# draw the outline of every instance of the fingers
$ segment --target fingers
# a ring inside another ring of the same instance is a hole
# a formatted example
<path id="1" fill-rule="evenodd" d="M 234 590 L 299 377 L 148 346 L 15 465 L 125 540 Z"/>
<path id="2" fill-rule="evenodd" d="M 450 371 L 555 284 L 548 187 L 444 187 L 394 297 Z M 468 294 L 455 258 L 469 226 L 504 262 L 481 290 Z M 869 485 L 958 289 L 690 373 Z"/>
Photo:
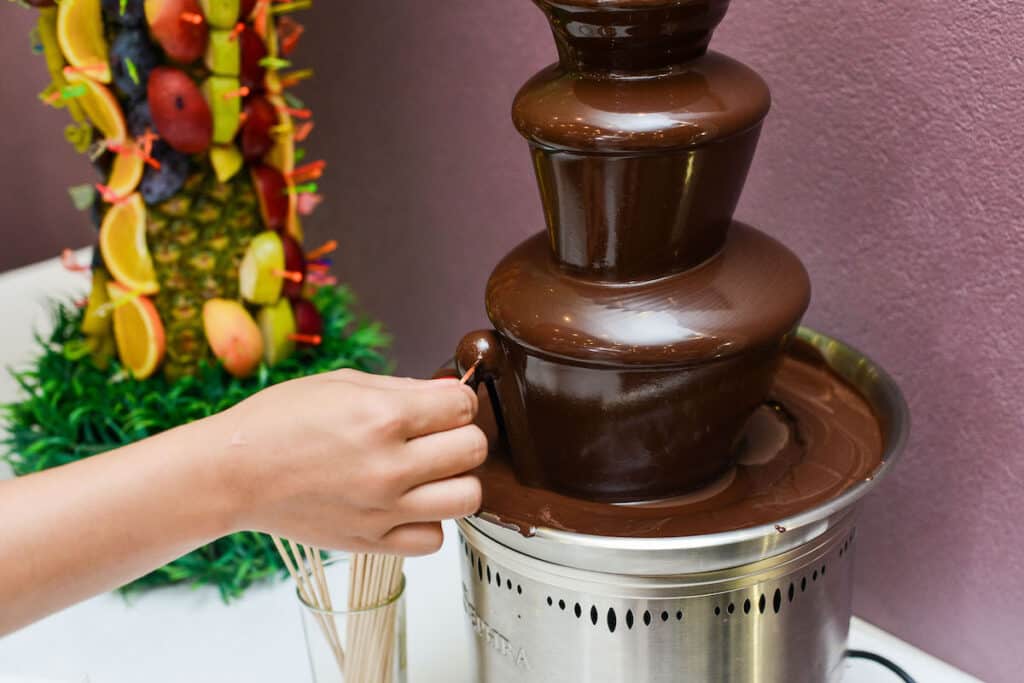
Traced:
<path id="1" fill-rule="evenodd" d="M 409 522 L 431 522 L 448 519 L 458 519 L 474 514 L 480 509 L 482 497 L 480 481 L 472 475 L 424 484 L 410 491 L 400 498 L 394 509 L 394 513 L 399 519 Z"/>
<path id="2" fill-rule="evenodd" d="M 378 552 L 404 556 L 418 556 L 431 554 L 438 551 L 443 543 L 443 531 L 439 522 L 431 522 L 429 523 L 414 523 L 397 527 L 386 534 L 376 546 Z"/>
<path id="3" fill-rule="evenodd" d="M 483 464 L 488 454 L 488 439 L 479 427 L 471 424 L 451 430 L 418 437 L 408 442 L 401 457 L 408 460 L 410 487 L 426 482 L 436 481 L 464 474 Z"/>
<path id="4" fill-rule="evenodd" d="M 323 378 L 329 381 L 344 382 L 369 388 L 384 389 L 396 389 L 400 390 L 434 388 L 457 382 L 457 377 L 454 381 L 450 378 L 441 378 L 430 380 L 423 380 L 411 378 L 371 374 L 349 369 L 344 369 L 324 374 Z"/>
<path id="5" fill-rule="evenodd" d="M 410 439 L 417 437 L 455 429 L 470 424 L 477 413 L 478 403 L 476 395 L 470 388 L 445 381 L 437 385 L 431 390 L 396 392 L 393 398 L 399 405 L 402 419 L 403 436 Z"/>

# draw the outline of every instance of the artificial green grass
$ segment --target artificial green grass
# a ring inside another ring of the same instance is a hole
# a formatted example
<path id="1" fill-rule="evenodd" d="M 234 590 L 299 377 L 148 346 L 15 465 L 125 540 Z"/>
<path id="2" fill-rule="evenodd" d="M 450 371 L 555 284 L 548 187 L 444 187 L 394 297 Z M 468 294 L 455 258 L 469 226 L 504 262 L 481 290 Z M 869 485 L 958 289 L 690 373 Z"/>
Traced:
<path id="1" fill-rule="evenodd" d="M 28 369 L 11 371 L 23 392 L 23 400 L 3 407 L 6 420 L 5 459 L 19 476 L 66 464 L 128 444 L 180 425 L 220 412 L 265 388 L 290 379 L 343 368 L 379 373 L 389 369 L 384 353 L 389 341 L 379 324 L 356 319 L 353 296 L 347 288 L 322 287 L 312 298 L 325 319 L 322 345 L 299 352 L 272 368 L 262 366 L 254 376 L 240 381 L 215 364 L 203 365 L 195 376 L 169 382 L 159 374 L 145 381 L 135 381 L 114 361 L 105 369 L 98 368 L 82 350 L 82 311 L 70 305 L 54 304 L 54 329 L 48 337 L 37 336 L 40 355 Z M 122 588 L 127 591 L 182 583 L 216 586 L 226 601 L 238 597 L 254 582 L 280 573 L 284 569 L 270 539 L 260 533 L 243 532 L 219 539 Z"/>

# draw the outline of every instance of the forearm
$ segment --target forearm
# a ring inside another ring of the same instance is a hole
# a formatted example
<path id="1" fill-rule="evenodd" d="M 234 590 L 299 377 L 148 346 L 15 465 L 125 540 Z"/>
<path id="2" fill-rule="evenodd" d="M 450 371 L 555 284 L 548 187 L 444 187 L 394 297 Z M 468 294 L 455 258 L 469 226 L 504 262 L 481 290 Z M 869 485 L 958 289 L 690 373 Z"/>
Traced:
<path id="1" fill-rule="evenodd" d="M 234 496 L 225 484 L 223 458 L 230 438 L 216 417 L 87 460 L 16 480 L 0 482 L 0 636 L 91 596 L 118 587 L 207 542 L 233 530 Z"/>

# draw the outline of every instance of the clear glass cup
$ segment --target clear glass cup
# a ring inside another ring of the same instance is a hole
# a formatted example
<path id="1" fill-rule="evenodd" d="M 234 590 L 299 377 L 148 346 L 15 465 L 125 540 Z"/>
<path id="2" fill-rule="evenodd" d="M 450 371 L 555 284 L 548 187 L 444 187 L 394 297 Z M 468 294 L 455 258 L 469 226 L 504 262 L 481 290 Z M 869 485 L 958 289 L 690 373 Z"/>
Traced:
<path id="1" fill-rule="evenodd" d="M 384 603 L 364 609 L 348 610 L 350 590 L 350 573 L 352 562 L 350 557 L 337 557 L 324 563 L 324 573 L 333 609 L 318 608 L 306 601 L 297 590 L 296 595 L 299 601 L 303 627 L 314 683 L 407 683 L 405 592 L 405 576 L 402 574 L 400 589 Z"/>

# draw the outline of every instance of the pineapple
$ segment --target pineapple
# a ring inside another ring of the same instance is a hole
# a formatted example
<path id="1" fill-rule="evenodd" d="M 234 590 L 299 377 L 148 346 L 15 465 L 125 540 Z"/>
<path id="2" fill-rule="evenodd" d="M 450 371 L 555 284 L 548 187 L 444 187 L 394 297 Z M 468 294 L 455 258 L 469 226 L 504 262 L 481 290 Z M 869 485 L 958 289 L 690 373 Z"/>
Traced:
<path id="1" fill-rule="evenodd" d="M 41 97 L 50 105 L 67 108 L 78 124 L 66 134 L 83 150 L 88 145 L 106 170 L 106 182 L 100 185 L 100 260 L 84 331 L 97 364 L 107 361 L 115 345 L 123 363 L 140 380 L 160 368 L 170 381 L 195 373 L 201 363 L 219 357 L 228 371 L 243 377 L 263 359 L 270 365 L 289 355 L 297 340 L 319 340 L 316 321 L 299 326 L 293 315 L 282 315 L 278 295 L 247 302 L 245 307 L 206 306 L 214 299 L 240 302 L 240 273 L 251 261 L 267 289 L 298 305 L 307 273 L 302 255 L 297 181 L 308 187 L 308 177 L 294 174 L 296 130 L 283 92 L 288 80 L 275 70 L 299 33 L 291 21 L 270 13 L 268 1 L 228 0 L 205 8 L 213 13 L 199 22 L 184 0 L 168 0 L 144 8 L 143 0 L 62 0 L 56 7 L 41 7 L 37 33 L 53 82 Z M 251 238 L 264 231 L 274 232 L 288 261 L 273 264 L 245 258 Z M 263 327 L 217 312 L 227 310 L 257 317 L 261 305 L 280 313 L 262 316 Z M 123 304 L 141 312 L 134 316 L 109 316 Z M 131 367 L 130 358 L 152 360 L 142 367 Z M 187 12 L 188 30 L 181 29 Z"/>
<path id="2" fill-rule="evenodd" d="M 205 301 L 215 298 L 238 299 L 238 266 L 253 235 L 262 230 L 255 191 L 247 173 L 239 173 L 227 182 L 220 182 L 209 163 L 203 163 L 189 175 L 179 193 L 160 203 L 149 207 L 147 221 L 147 240 L 161 288 L 155 299 L 157 309 L 165 325 L 167 346 L 164 373 L 171 380 L 193 373 L 200 361 L 209 358 L 209 347 L 204 336 L 202 310 Z"/>

